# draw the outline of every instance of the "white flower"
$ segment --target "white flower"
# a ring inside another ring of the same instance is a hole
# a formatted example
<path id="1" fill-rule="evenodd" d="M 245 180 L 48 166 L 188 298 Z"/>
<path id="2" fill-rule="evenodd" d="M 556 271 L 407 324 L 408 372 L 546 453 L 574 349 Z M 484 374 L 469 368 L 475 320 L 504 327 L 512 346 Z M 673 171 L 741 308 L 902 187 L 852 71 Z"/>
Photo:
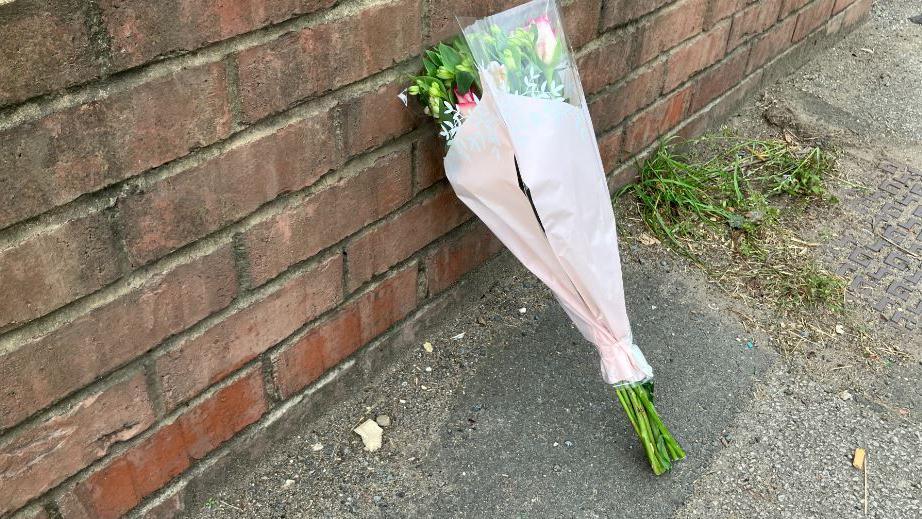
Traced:
<path id="1" fill-rule="evenodd" d="M 507 80 L 507 75 L 505 66 L 495 61 L 491 61 L 488 65 L 486 71 L 492 78 L 496 86 L 503 91 L 508 91 Z"/>

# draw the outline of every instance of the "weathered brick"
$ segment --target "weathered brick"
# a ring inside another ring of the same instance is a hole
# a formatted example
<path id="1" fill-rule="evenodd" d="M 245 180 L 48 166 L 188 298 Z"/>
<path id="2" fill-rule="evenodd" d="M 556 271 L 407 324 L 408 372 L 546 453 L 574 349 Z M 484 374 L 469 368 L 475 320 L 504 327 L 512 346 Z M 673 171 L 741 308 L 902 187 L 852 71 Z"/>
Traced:
<path id="1" fill-rule="evenodd" d="M 430 36 L 426 42 L 427 46 L 439 41 L 447 40 L 451 37 L 460 33 L 460 27 L 456 16 L 479 18 L 502 11 L 521 3 L 521 0 L 429 0 Z"/>
<path id="2" fill-rule="evenodd" d="M 232 383 L 220 389 L 181 415 L 177 420 L 180 427 L 189 456 L 194 459 L 200 459 L 229 439 L 235 434 L 259 419 L 268 408 L 261 369 L 253 367 Z"/>
<path id="3" fill-rule="evenodd" d="M 734 49 L 742 43 L 750 38 L 763 32 L 772 26 L 776 21 L 782 5 L 782 0 L 764 0 L 753 4 L 748 7 L 734 16 L 732 28 L 729 38 L 728 49 Z"/>
<path id="4" fill-rule="evenodd" d="M 140 499 L 134 489 L 130 465 L 123 459 L 119 458 L 113 463 L 104 468 L 76 487 L 74 495 L 68 494 L 61 497 L 58 503 L 58 507 L 63 519 L 114 519 L 120 517 L 136 505 Z"/>
<path id="5" fill-rule="evenodd" d="M 601 131 L 617 125 L 627 117 L 653 102 L 660 95 L 665 67 L 662 61 L 651 66 L 645 67 L 622 84 L 603 93 L 590 103 L 589 108 L 596 131 Z"/>
<path id="6" fill-rule="evenodd" d="M 140 511 L 139 517 L 143 519 L 172 519 L 185 516 L 186 510 L 184 499 L 185 485 L 181 484 L 170 488 L 166 493 L 158 497 L 157 501 L 149 504 Z"/>
<path id="7" fill-rule="evenodd" d="M 224 64 L 216 63 L 183 70 L 150 81 L 130 90 L 49 115 L 43 118 L 0 132 L 0 200 L 0 228 L 41 213 L 52 207 L 66 203 L 85 193 L 94 191 L 186 154 L 191 150 L 214 142 L 229 134 L 231 126 Z"/>
<path id="8" fill-rule="evenodd" d="M 63 519 L 90 517 L 103 519 L 120 517 L 133 508 L 144 498 L 159 489 L 190 466 L 191 460 L 188 453 L 182 429 L 177 422 L 165 425 L 150 436 L 78 483 L 57 502 Z"/>
<path id="9" fill-rule="evenodd" d="M 120 277 L 119 252 L 115 237 L 104 213 L 94 213 L 68 222 L 31 237 L 20 243 L 0 252 L 0 293 L 7 296 L 0 299 L 0 329 L 11 324 L 15 325 L 43 315 L 80 297 L 93 292 Z"/>
<path id="10" fill-rule="evenodd" d="M 675 0 L 603 0 L 601 22 L 603 30 L 622 25 L 627 23 L 655 10 L 660 7 L 674 1 Z"/>
<path id="11" fill-rule="evenodd" d="M 745 76 L 749 53 L 749 48 L 739 49 L 723 62 L 703 74 L 696 80 L 689 108 L 689 113 L 696 113 L 709 103 L 738 84 Z"/>
<path id="12" fill-rule="evenodd" d="M 279 130 L 239 145 L 204 163 L 165 179 L 140 192 L 132 193 L 119 200 L 120 214 L 123 223 L 125 244 L 132 264 L 141 265 L 158 258 L 244 217 L 265 203 L 285 192 L 297 191 L 312 184 L 315 180 L 341 163 L 340 154 L 336 149 L 333 119 L 330 113 L 321 113 L 283 127 Z"/>
<path id="13" fill-rule="evenodd" d="M 406 107 L 397 96 L 407 87 L 407 79 L 402 76 L 395 81 L 381 86 L 344 103 L 341 109 L 343 139 L 346 156 L 352 156 L 377 146 L 390 139 L 408 133 L 422 122 L 422 111 Z"/>
<path id="14" fill-rule="evenodd" d="M 98 60 L 86 24 L 86 3 L 75 0 L 58 0 L 32 1 L 21 0 L 3 6 L 0 15 L 0 23 L 3 27 L 3 36 L 0 40 L 0 107 L 95 78 L 102 71 L 102 61 Z"/>
<path id="15" fill-rule="evenodd" d="M 390 2 L 373 4 L 356 13 L 284 35 L 273 41 L 242 51 L 238 56 L 240 98 L 246 120 L 253 121 L 280 110 L 302 99 L 355 81 L 383 69 L 416 53 L 421 46 L 420 0 L 397 0 Z"/>
<path id="16" fill-rule="evenodd" d="M 779 19 L 782 19 L 805 6 L 815 0 L 784 0 L 779 15 Z"/>
<path id="17" fill-rule="evenodd" d="M 730 27 L 729 21 L 725 21 L 709 31 L 694 38 L 674 51 L 668 59 L 663 92 L 669 92 L 698 72 L 710 66 L 718 61 L 725 55 Z"/>
<path id="18" fill-rule="evenodd" d="M 633 120 L 629 122 L 626 128 L 624 142 L 624 149 L 631 155 L 638 153 L 651 144 L 658 138 L 673 128 L 683 119 L 693 85 L 688 85 L 643 111 Z"/>
<path id="19" fill-rule="evenodd" d="M 840 32 L 846 15 L 845 13 L 840 13 L 836 15 L 833 15 L 827 23 L 825 27 L 825 35 L 828 36 L 834 35 Z"/>
<path id="20" fill-rule="evenodd" d="M 20 430 L 0 443 L 0 514 L 14 510 L 105 455 L 113 444 L 128 440 L 143 431 L 153 423 L 154 416 L 142 373 L 86 397 L 62 412 L 49 417 Z"/>
<path id="21" fill-rule="evenodd" d="M 622 157 L 623 129 L 619 128 L 605 134 L 598 139 L 598 144 L 605 171 L 609 172 L 615 169 L 621 163 Z"/>
<path id="22" fill-rule="evenodd" d="M 601 0 L 571 0 L 561 6 L 561 14 L 565 37 L 570 47 L 574 49 L 579 49 L 597 37 L 598 31 L 601 7 Z"/>
<path id="23" fill-rule="evenodd" d="M 161 56 L 194 49 L 274 23 L 331 6 L 336 0 L 278 0 L 270 2 L 255 0 L 226 0 L 219 3 L 200 0 L 165 0 L 154 2 L 146 0 L 100 0 L 99 5 L 103 22 L 110 40 L 113 64 L 116 68 L 121 69 L 141 64 Z"/>
<path id="24" fill-rule="evenodd" d="M 839 13 L 848 7 L 856 2 L 856 0 L 836 0 L 832 13 L 834 15 Z"/>
<path id="25" fill-rule="evenodd" d="M 599 45 L 581 54 L 577 59 L 577 63 L 581 76 L 582 84 L 586 95 L 591 95 L 601 90 L 606 86 L 614 83 L 623 78 L 634 66 L 633 58 L 634 31 L 631 27 L 606 34 Z"/>
<path id="26" fill-rule="evenodd" d="M 743 80 L 728 92 L 718 99 L 720 100 L 706 110 L 700 111 L 687 119 L 675 134 L 683 139 L 691 139 L 703 134 L 709 129 L 721 124 L 734 111 L 738 109 L 746 98 L 758 90 L 761 84 L 763 76 L 762 70 L 757 70 Z"/>
<path id="27" fill-rule="evenodd" d="M 51 519 L 51 517 L 43 506 L 36 504 L 29 507 L 19 510 L 13 519 Z"/>
<path id="28" fill-rule="evenodd" d="M 794 30 L 793 39 L 795 43 L 803 39 L 809 34 L 829 20 L 835 0 L 817 0 L 797 15 L 797 24 Z"/>
<path id="29" fill-rule="evenodd" d="M 317 325 L 295 343 L 273 355 L 272 362 L 274 380 L 283 398 L 288 398 L 301 390 L 353 352 L 385 331 L 392 325 L 410 313 L 416 307 L 417 281 L 417 269 L 415 264 L 384 280 L 346 305 L 329 319 Z"/>
<path id="30" fill-rule="evenodd" d="M 429 294 L 434 295 L 443 291 L 456 282 L 464 275 L 483 263 L 504 248 L 501 242 L 482 224 L 477 222 L 462 234 L 441 245 L 426 258 L 426 275 Z"/>
<path id="31" fill-rule="evenodd" d="M 844 11 L 845 13 L 845 17 L 842 24 L 843 29 L 848 28 L 858 23 L 866 18 L 873 4 L 873 0 L 858 0 Z"/>
<path id="32" fill-rule="evenodd" d="M 352 290 L 401 261 L 431 242 L 459 225 L 470 218 L 471 214 L 446 184 L 432 196 L 368 230 L 365 234 L 355 239 L 346 249 L 348 278 L 347 289 Z"/>
<path id="33" fill-rule="evenodd" d="M 415 192 L 423 190 L 434 184 L 445 177 L 443 158 L 445 154 L 445 148 L 443 139 L 433 131 L 428 133 L 415 144 Z"/>
<path id="34" fill-rule="evenodd" d="M 397 208 L 409 199 L 411 190 L 411 153 L 407 148 L 380 158 L 371 166 L 354 175 L 315 193 L 299 204 L 290 207 L 245 231 L 241 238 L 248 255 L 252 283 L 257 286 L 274 277 L 296 263 L 310 257 Z"/>
<path id="35" fill-rule="evenodd" d="M 342 298 L 342 256 L 336 255 L 287 281 L 273 293 L 227 317 L 199 335 L 183 340 L 174 348 L 166 352 L 155 361 L 155 369 L 160 381 L 164 405 L 170 410 L 244 365 L 266 350 L 284 339 L 309 321 L 337 304 Z"/>
<path id="36" fill-rule="evenodd" d="M 640 38 L 638 54 L 638 63 L 644 63 L 700 32 L 703 28 L 704 18 L 708 7 L 707 0 L 681 0 L 657 13 L 640 28 Z"/>
<path id="37" fill-rule="evenodd" d="M 745 8 L 746 5 L 752 3 L 752 0 L 711 0 L 711 6 L 705 21 L 705 27 L 707 28 L 720 21 L 735 14 Z"/>
<path id="38" fill-rule="evenodd" d="M 754 41 L 750 55 L 747 73 L 751 73 L 782 53 L 792 45 L 792 37 L 797 18 L 791 17 L 778 24 L 763 35 Z"/>
<path id="39" fill-rule="evenodd" d="M 8 427 L 87 384 L 102 375 L 154 347 L 167 337 L 184 329 L 231 302 L 236 293 L 237 284 L 231 247 L 227 245 L 216 251 L 160 274 L 112 301 L 42 336 L 37 337 L 0 356 L 0 378 L 4 384 L 0 392 L 0 428 Z"/>

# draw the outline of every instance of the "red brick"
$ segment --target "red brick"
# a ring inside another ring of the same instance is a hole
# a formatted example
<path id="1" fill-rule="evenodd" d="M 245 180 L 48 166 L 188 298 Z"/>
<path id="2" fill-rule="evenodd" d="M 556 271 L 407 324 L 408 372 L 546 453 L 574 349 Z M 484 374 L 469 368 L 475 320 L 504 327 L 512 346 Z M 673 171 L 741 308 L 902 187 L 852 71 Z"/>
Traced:
<path id="1" fill-rule="evenodd" d="M 423 190 L 445 178 L 444 165 L 443 159 L 445 155 L 445 149 L 444 142 L 441 137 L 436 134 L 433 127 L 433 131 L 426 133 L 415 145 L 415 170 L 416 174 L 415 183 L 415 193 Z"/>
<path id="2" fill-rule="evenodd" d="M 677 136 L 683 139 L 691 139 L 705 133 L 708 129 L 724 122 L 733 112 L 739 108 L 746 98 L 758 91 L 762 81 L 763 70 L 758 70 L 747 77 L 722 96 L 717 102 L 709 106 L 707 110 L 703 110 L 687 118 L 680 129 L 676 132 Z"/>
<path id="3" fill-rule="evenodd" d="M 71 492 L 59 501 L 59 507 L 64 519 L 90 517 L 102 519 L 119 517 L 133 508 L 144 498 L 159 489 L 191 465 L 183 433 L 177 422 L 165 426 L 76 485 Z"/>
<path id="4" fill-rule="evenodd" d="M 668 60 L 663 91 L 669 92 L 698 72 L 719 61 L 725 54 L 730 25 L 729 21 L 726 21 L 706 33 L 700 35 L 675 50 Z"/>
<path id="5" fill-rule="evenodd" d="M 705 28 L 709 27 L 718 22 L 726 18 L 735 14 L 745 8 L 746 5 L 751 3 L 751 0 L 711 0 L 711 6 L 705 22 Z"/>
<path id="6" fill-rule="evenodd" d="M 99 100 L 54 113 L 43 118 L 0 132 L 0 190 L 0 228 L 68 202 L 87 192 L 91 192 L 184 155 L 193 149 L 210 144 L 228 135 L 231 128 L 224 64 L 216 63 L 182 70 Z"/>
<path id="7" fill-rule="evenodd" d="M 228 305 L 235 295 L 237 285 L 231 246 L 227 245 L 212 253 L 154 276 L 144 283 L 96 309 L 41 336 L 27 339 L 22 345 L 0 355 L 0 377 L 4 386 L 0 390 L 0 428 L 9 427 L 159 344 L 164 339 L 192 325 L 211 313 Z"/>
<path id="8" fill-rule="evenodd" d="M 96 59 L 95 53 L 85 21 L 87 8 L 85 3 L 73 0 L 49 0 L 41 2 L 18 1 L 2 7 L 3 38 L 0 38 L 0 106 L 15 103 L 32 97 L 95 78 L 101 73 L 101 62 Z"/>
<path id="9" fill-rule="evenodd" d="M 601 22 L 603 30 L 605 30 L 625 24 L 674 1 L 675 0 L 603 0 Z"/>
<path id="10" fill-rule="evenodd" d="M 632 27 L 606 34 L 600 44 L 577 57 L 577 63 L 585 93 L 591 95 L 620 80 L 633 68 L 633 57 L 634 33 Z"/>
<path id="11" fill-rule="evenodd" d="M 779 15 L 779 19 L 783 19 L 795 11 L 800 9 L 814 0 L 784 0 Z"/>
<path id="12" fill-rule="evenodd" d="M 696 80 L 692 98 L 689 108 L 689 113 L 696 113 L 712 101 L 738 84 L 745 76 L 749 53 L 749 48 L 744 48 L 734 53 L 723 62 L 703 74 Z"/>
<path id="13" fill-rule="evenodd" d="M 93 292 L 120 277 L 119 252 L 115 237 L 104 213 L 93 213 L 50 229 L 0 252 L 0 293 L 8 296 L 0 299 L 0 329 L 11 324 L 15 325 L 43 315 L 80 297 Z"/>
<path id="14" fill-rule="evenodd" d="M 235 147 L 204 163 L 165 179 L 140 192 L 128 194 L 118 202 L 124 229 L 124 239 L 132 265 L 141 265 L 158 258 L 242 218 L 282 193 L 299 190 L 312 184 L 315 180 L 341 163 L 336 147 L 333 119 L 329 113 L 320 113 Z"/>
<path id="15" fill-rule="evenodd" d="M 601 0 L 572 0 L 561 6 L 562 25 L 567 42 L 572 49 L 579 49 L 597 37 L 601 7 Z"/>
<path id="16" fill-rule="evenodd" d="M 772 26 L 776 22 L 782 4 L 782 0 L 763 0 L 752 5 L 734 16 L 732 29 L 729 38 L 728 49 L 734 49 L 742 43 L 750 38 L 763 32 Z"/>
<path id="17" fill-rule="evenodd" d="M 471 214 L 446 185 L 430 197 L 372 228 L 352 242 L 346 249 L 348 280 L 346 289 L 353 290 L 376 275 L 383 272 L 470 218 Z"/>
<path id="18" fill-rule="evenodd" d="M 140 498 L 135 491 L 130 466 L 123 458 L 119 458 L 113 463 L 95 473 L 88 479 L 77 486 L 75 490 L 75 495 L 68 495 L 61 498 L 58 505 L 63 519 L 82 519 L 91 517 L 97 519 L 114 519 L 120 517 L 131 509 L 139 502 Z"/>
<path id="19" fill-rule="evenodd" d="M 315 380 L 324 372 L 385 331 L 412 311 L 416 305 L 417 283 L 417 267 L 413 265 L 384 280 L 349 303 L 328 320 L 317 325 L 303 337 L 289 347 L 274 355 L 272 361 L 275 382 L 283 398 L 288 398 L 301 390 Z"/>
<path id="20" fill-rule="evenodd" d="M 865 19 L 869 12 L 873 4 L 873 0 L 859 0 L 844 11 L 845 17 L 842 24 L 842 28 L 845 29 L 850 27 Z"/>
<path id="21" fill-rule="evenodd" d="M 229 385 L 220 389 L 201 402 L 194 406 L 178 418 L 177 422 L 181 430 L 189 455 L 194 459 L 200 459 L 229 439 L 235 434 L 256 421 L 265 413 L 268 408 L 263 382 L 261 369 L 255 366 Z"/>
<path id="22" fill-rule="evenodd" d="M 407 78 L 401 75 L 395 82 L 383 85 L 356 98 L 345 102 L 341 108 L 343 139 L 346 156 L 352 156 L 377 146 L 390 139 L 408 133 L 422 122 L 421 111 L 414 106 L 406 107 L 397 95 L 407 87 Z"/>
<path id="23" fill-rule="evenodd" d="M 143 374 L 139 374 L 86 397 L 62 412 L 51 416 L 20 430 L 0 443 L 0 514 L 14 510 L 105 455 L 113 444 L 128 440 L 143 431 L 153 423 L 154 417 Z"/>
<path id="24" fill-rule="evenodd" d="M 761 67 L 782 53 L 792 45 L 792 37 L 797 18 L 791 17 L 777 25 L 756 40 L 753 44 L 747 68 L 747 73 L 751 73 L 755 70 Z"/>
<path id="25" fill-rule="evenodd" d="M 456 17 L 461 16 L 466 17 L 481 18 L 491 14 L 497 13 L 522 3 L 522 0 L 430 0 L 429 7 L 430 29 L 430 36 L 426 44 L 428 46 L 439 41 L 447 40 L 451 37 L 460 33 L 460 26 Z"/>
<path id="26" fill-rule="evenodd" d="M 598 140 L 598 144 L 605 171 L 609 172 L 615 169 L 621 163 L 622 157 L 623 131 L 620 127 L 619 129 L 611 131 L 602 136 Z"/>
<path id="27" fill-rule="evenodd" d="M 147 0 L 100 0 L 99 7 L 110 41 L 114 66 L 120 69 L 138 65 L 167 54 L 196 49 L 202 46 L 333 5 L 336 0 L 278 0 L 270 2 L 255 0 L 225 0 L 221 2 L 212 2 L 200 0 L 166 0 L 154 2 Z"/>
<path id="28" fill-rule="evenodd" d="M 289 280 L 273 293 L 226 318 L 199 335 L 181 341 L 178 345 L 155 360 L 156 373 L 160 380 L 164 405 L 171 409 L 244 365 L 294 332 L 309 321 L 337 304 L 342 298 L 342 256 L 336 255 Z"/>
<path id="29" fill-rule="evenodd" d="M 617 125 L 627 117 L 656 100 L 660 93 L 665 69 L 664 62 L 660 62 L 651 66 L 645 67 L 633 76 L 620 85 L 609 90 L 600 95 L 590 103 L 589 107 L 596 131 L 601 131 Z"/>
<path id="30" fill-rule="evenodd" d="M 624 142 L 624 148 L 631 156 L 641 151 L 675 126 L 683 119 L 692 87 L 689 85 L 643 111 L 627 125 Z"/>
<path id="31" fill-rule="evenodd" d="M 797 24 L 794 31 L 793 38 L 793 42 L 798 42 L 829 20 L 832 8 L 835 0 L 817 0 L 801 12 L 797 18 Z"/>
<path id="32" fill-rule="evenodd" d="M 461 235 L 441 245 L 426 258 L 426 268 L 427 285 L 430 296 L 441 292 L 456 282 L 464 275 L 483 263 L 500 251 L 503 247 L 501 242 L 482 224 L 478 222 L 468 229 Z"/>
<path id="33" fill-rule="evenodd" d="M 357 231 L 369 223 L 391 212 L 409 199 L 411 190 L 411 153 L 405 149 L 380 158 L 371 166 L 350 177 L 344 179 L 309 196 L 304 200 L 257 224 L 243 233 L 241 240 L 247 251 L 250 267 L 252 283 L 257 286 L 285 271 L 289 266 L 306 259 Z"/>
<path id="34" fill-rule="evenodd" d="M 640 37 L 638 63 L 645 63 L 658 55 L 697 34 L 702 30 L 707 7 L 707 0 L 681 0 L 657 13 L 640 28 Z"/>
<path id="35" fill-rule="evenodd" d="M 833 15 L 837 14 L 856 2 L 856 0 L 836 0 L 832 13 Z"/>
<path id="36" fill-rule="evenodd" d="M 238 59 L 241 103 L 246 119 L 252 121 L 278 111 L 298 101 L 368 76 L 418 52 L 421 46 L 420 0 L 396 0 L 391 2 L 374 4 L 356 13 L 295 32 L 286 34 L 275 40 L 240 52 Z"/>
<path id="37" fill-rule="evenodd" d="M 834 35 L 840 32 L 842 28 L 843 23 L 845 19 L 845 13 L 841 13 L 832 16 L 828 22 L 825 27 L 825 35 L 828 36 Z"/>

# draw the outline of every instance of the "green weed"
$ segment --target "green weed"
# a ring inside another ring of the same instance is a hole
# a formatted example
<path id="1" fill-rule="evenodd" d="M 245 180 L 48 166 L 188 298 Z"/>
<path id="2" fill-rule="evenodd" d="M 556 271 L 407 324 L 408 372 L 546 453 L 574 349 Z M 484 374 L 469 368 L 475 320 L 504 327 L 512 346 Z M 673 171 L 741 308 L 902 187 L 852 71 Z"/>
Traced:
<path id="1" fill-rule="evenodd" d="M 791 240 L 797 241 L 791 229 L 800 210 L 810 205 L 836 202 L 826 189 L 825 182 L 835 166 L 834 155 L 816 146 L 802 146 L 782 140 L 754 140 L 722 135 L 684 142 L 666 141 L 642 165 L 638 181 L 624 188 L 619 194 L 631 193 L 637 198 L 642 220 L 651 232 L 719 278 L 724 279 L 730 274 L 742 279 L 741 285 L 783 307 L 840 307 L 845 286 L 843 280 L 825 271 L 803 255 L 802 247 L 791 247 Z"/>

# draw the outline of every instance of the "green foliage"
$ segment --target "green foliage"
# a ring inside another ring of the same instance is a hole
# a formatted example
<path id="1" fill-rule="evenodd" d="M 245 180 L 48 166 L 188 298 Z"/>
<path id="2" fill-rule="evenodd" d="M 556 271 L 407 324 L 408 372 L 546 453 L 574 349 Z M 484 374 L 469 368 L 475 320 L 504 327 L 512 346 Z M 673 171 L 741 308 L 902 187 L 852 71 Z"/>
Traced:
<path id="1" fill-rule="evenodd" d="M 679 246 L 677 238 L 691 235 L 701 225 L 741 230 L 749 234 L 756 232 L 762 224 L 773 221 L 779 210 L 770 204 L 771 198 L 784 194 L 809 202 L 833 199 L 826 194 L 823 178 L 833 169 L 834 161 L 830 154 L 817 147 L 801 148 L 777 140 L 741 140 L 713 136 L 682 144 L 684 148 L 704 148 L 708 157 L 693 159 L 677 151 L 678 147 L 663 141 L 654 154 L 643 164 L 638 182 L 625 187 L 619 194 L 630 191 L 640 199 L 644 221 L 659 236 Z"/>
<path id="2" fill-rule="evenodd" d="M 780 140 L 756 140 L 719 136 L 710 136 L 683 144 L 664 142 L 642 166 L 638 182 L 625 187 L 619 194 L 633 193 L 638 199 L 642 220 L 653 233 L 709 271 L 718 263 L 724 263 L 720 278 L 731 271 L 745 279 L 743 283 L 754 293 L 772 299 L 783 307 L 813 307 L 821 304 L 839 310 L 845 286 L 843 280 L 821 269 L 808 257 L 792 250 L 793 234 L 785 226 L 791 223 L 800 206 L 835 201 L 826 191 L 825 179 L 834 168 L 834 159 L 829 152 L 814 146 L 803 147 Z M 714 249 L 722 250 L 726 243 L 733 257 L 728 263 L 712 254 Z M 708 243 L 712 244 L 710 257 L 706 260 L 693 250 L 693 245 L 708 251 Z"/>
<path id="3" fill-rule="evenodd" d="M 453 106 L 457 104 L 455 88 L 459 94 L 463 95 L 474 89 L 476 94 L 481 88 L 475 64 L 469 49 L 463 39 L 457 38 L 449 45 L 441 43 L 425 52 L 423 58 L 423 74 L 413 77 L 408 93 L 418 98 L 430 115 L 441 123 L 451 120 L 453 116 L 444 109 L 446 101 Z"/>

